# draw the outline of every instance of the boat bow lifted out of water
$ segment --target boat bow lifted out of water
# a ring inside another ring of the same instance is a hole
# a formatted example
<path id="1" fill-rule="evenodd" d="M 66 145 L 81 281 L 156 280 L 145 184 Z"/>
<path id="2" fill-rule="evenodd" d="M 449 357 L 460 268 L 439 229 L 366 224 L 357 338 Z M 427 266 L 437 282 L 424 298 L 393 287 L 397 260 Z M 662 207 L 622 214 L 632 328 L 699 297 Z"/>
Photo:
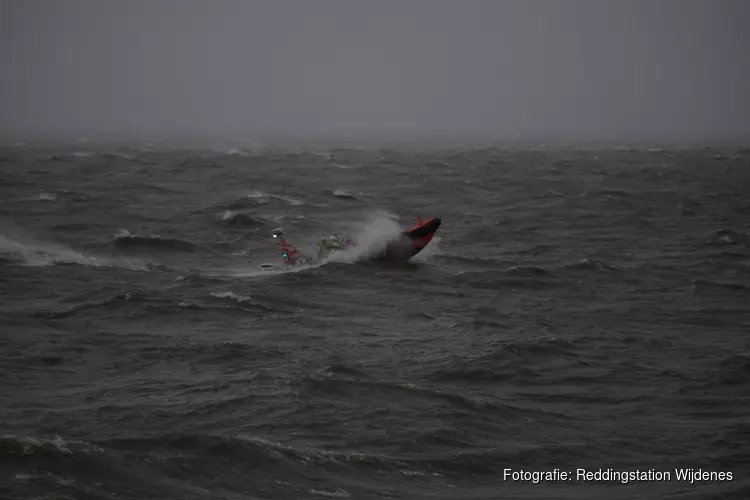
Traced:
<path id="1" fill-rule="evenodd" d="M 402 262 L 407 261 L 423 250 L 432 240 L 441 224 L 441 219 L 437 217 L 431 218 L 426 221 L 419 217 L 416 225 L 410 229 L 401 233 L 398 238 L 388 243 L 384 252 L 380 255 L 376 256 L 373 260 L 380 260 L 398 262 Z"/>

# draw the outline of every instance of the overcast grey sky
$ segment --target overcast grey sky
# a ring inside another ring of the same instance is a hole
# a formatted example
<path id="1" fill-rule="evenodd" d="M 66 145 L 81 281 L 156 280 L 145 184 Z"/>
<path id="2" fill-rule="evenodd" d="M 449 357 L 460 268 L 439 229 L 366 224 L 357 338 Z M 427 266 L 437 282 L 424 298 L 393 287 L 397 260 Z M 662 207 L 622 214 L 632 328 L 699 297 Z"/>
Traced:
<path id="1" fill-rule="evenodd" d="M 0 128 L 7 131 L 72 132 L 220 133 L 266 130 L 306 133 L 347 133 L 486 132 L 506 136 L 544 134 L 590 138 L 615 135 L 643 138 L 667 135 L 750 136 L 750 0 L 517 0 L 245 0 L 0 0 Z"/>

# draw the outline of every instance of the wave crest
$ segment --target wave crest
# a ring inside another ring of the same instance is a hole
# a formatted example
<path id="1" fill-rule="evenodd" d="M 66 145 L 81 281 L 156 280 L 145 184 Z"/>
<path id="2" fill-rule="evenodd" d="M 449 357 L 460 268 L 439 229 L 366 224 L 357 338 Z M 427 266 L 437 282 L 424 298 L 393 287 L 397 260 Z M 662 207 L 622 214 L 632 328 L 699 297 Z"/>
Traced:
<path id="1" fill-rule="evenodd" d="M 116 234 L 114 240 L 116 245 L 123 247 L 148 247 L 170 249 L 190 252 L 195 251 L 199 246 L 189 241 L 173 238 L 168 238 L 157 235 L 148 236 L 146 235 L 131 234 L 127 229 L 120 229 Z"/>

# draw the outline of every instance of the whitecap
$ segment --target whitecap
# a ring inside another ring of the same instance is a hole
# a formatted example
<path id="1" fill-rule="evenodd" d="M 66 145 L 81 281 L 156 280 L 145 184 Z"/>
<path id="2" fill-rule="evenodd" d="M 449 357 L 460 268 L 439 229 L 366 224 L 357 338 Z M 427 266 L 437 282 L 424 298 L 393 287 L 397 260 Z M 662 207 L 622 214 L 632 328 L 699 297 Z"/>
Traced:
<path id="1" fill-rule="evenodd" d="M 238 295 L 233 292 L 229 291 L 227 292 L 212 292 L 210 295 L 215 298 L 220 299 L 227 299 L 235 301 L 241 303 L 251 302 L 252 298 L 248 296 Z"/>
<path id="2" fill-rule="evenodd" d="M 308 493 L 315 495 L 331 498 L 347 498 L 350 496 L 348 492 L 342 489 L 338 489 L 332 492 L 323 490 L 309 489 Z"/>

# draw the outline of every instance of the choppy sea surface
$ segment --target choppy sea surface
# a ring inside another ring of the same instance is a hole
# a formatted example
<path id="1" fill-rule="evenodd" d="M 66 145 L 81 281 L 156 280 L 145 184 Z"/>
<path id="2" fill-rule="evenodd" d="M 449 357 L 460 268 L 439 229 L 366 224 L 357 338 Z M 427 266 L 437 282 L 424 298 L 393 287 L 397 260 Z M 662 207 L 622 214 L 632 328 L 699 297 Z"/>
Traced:
<path id="1" fill-rule="evenodd" d="M 566 150 L 452 149 L 207 150 L 85 145 L 46 147 L 19 144 L 0 148 L 0 495 L 4 498 L 253 499 L 750 498 L 750 149 L 735 148 Z M 281 259 L 270 231 L 281 226 L 302 252 L 313 253 L 317 239 L 335 231 L 352 235 L 361 246 L 353 254 L 291 270 L 260 268 Z M 437 238 L 412 263 L 366 263 L 368 247 L 415 223 L 417 216 L 443 218 Z M 577 471 L 670 472 L 670 480 L 581 480 Z M 568 471 L 568 480 L 512 480 L 505 471 Z M 731 479 L 677 480 L 675 469 L 731 473 Z"/>

